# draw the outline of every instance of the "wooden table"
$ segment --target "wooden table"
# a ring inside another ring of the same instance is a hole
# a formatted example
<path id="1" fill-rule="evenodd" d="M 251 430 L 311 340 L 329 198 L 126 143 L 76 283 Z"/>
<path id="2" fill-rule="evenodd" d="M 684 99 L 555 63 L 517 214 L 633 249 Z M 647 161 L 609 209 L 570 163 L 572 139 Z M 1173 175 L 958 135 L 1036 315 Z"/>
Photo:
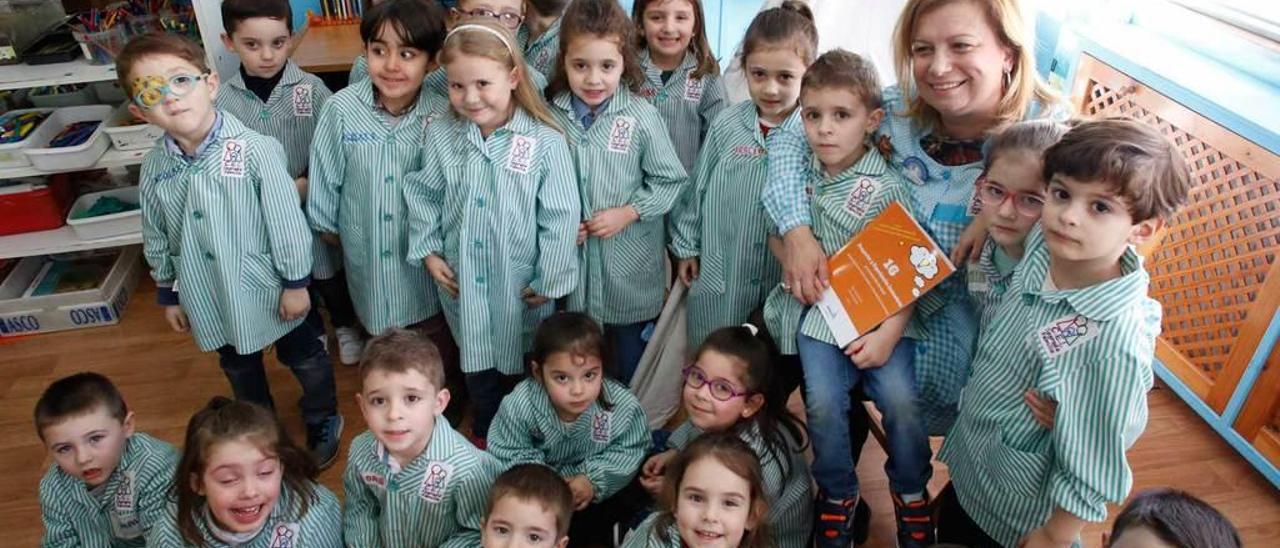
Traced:
<path id="1" fill-rule="evenodd" d="M 297 43 L 293 58 L 302 70 L 313 73 L 322 72 L 348 72 L 355 58 L 363 53 L 363 44 L 360 37 L 358 24 L 350 25 L 320 26 L 309 25 Z"/>

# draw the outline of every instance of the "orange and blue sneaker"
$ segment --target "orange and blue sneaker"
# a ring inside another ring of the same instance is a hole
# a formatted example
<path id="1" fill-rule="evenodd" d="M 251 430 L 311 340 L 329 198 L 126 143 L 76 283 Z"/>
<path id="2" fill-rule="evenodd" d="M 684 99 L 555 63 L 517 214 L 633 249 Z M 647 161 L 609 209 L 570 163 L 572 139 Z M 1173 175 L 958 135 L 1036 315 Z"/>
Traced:
<path id="1" fill-rule="evenodd" d="M 935 544 L 935 525 L 932 510 L 929 505 L 928 495 L 926 491 L 923 499 L 905 502 L 898 493 L 892 493 L 897 525 L 897 547 L 902 548 L 924 548 Z"/>
<path id="2" fill-rule="evenodd" d="M 814 532 L 814 546 L 821 548 L 846 548 L 864 543 L 869 533 L 870 507 L 858 497 L 836 501 L 822 496 L 816 504 Z"/>

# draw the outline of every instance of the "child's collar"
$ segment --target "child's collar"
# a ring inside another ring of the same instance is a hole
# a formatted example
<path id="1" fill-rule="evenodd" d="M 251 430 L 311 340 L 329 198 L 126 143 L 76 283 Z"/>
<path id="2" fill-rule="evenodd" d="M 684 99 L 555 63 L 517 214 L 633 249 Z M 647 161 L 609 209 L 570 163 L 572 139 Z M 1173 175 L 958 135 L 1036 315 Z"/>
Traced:
<path id="1" fill-rule="evenodd" d="M 294 85 L 301 82 L 305 74 L 291 59 L 286 61 L 278 74 L 280 79 L 276 86 L 283 86 Z M 244 77 L 245 73 L 242 65 L 234 71 L 230 77 L 225 80 L 224 84 L 247 91 L 247 86 Z"/>
<path id="2" fill-rule="evenodd" d="M 1147 298 L 1148 275 L 1142 266 L 1142 259 L 1131 245 L 1120 257 L 1121 276 L 1082 288 L 1044 292 L 1044 279 L 1050 275 L 1049 268 L 1052 259 L 1044 239 L 1042 228 L 1038 223 L 1028 238 L 1021 269 L 1025 269 L 1019 284 L 1019 292 L 1026 298 L 1039 298 L 1050 303 L 1065 301 L 1079 314 L 1096 321 L 1108 321 L 1126 310 L 1133 309 L 1143 300 Z"/>
<path id="3" fill-rule="evenodd" d="M 208 132 L 192 154 L 188 155 L 181 147 L 176 140 L 170 133 L 166 132 L 165 137 L 165 147 L 167 151 L 178 156 L 188 160 L 193 160 L 201 157 L 218 138 L 222 128 L 224 120 L 221 111 L 214 109 L 214 120 Z"/>
<path id="4" fill-rule="evenodd" d="M 637 52 L 638 57 L 647 79 L 652 83 L 662 84 L 661 75 L 665 71 L 652 62 L 652 56 L 647 47 Z M 689 71 L 696 67 L 697 62 L 692 52 L 686 51 L 680 63 L 672 70 L 673 76 L 679 74 Z M 677 79 L 673 77 L 667 84 L 673 82 Z"/>
<path id="5" fill-rule="evenodd" d="M 832 175 L 828 173 L 825 167 L 814 153 L 813 157 L 814 173 L 819 174 L 823 184 L 850 179 L 858 175 L 874 177 L 882 176 L 887 171 L 887 164 L 884 159 L 873 147 L 867 146 L 859 159 L 847 168 L 836 174 Z"/>

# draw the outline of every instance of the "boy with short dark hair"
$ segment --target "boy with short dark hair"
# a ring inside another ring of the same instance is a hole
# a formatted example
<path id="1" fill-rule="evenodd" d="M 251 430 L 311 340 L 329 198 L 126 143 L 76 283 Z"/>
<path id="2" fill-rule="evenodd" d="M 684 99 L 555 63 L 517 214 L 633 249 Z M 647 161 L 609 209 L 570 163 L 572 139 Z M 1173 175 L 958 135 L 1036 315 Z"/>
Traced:
<path id="1" fill-rule="evenodd" d="M 288 0 L 224 0 L 220 6 L 225 33 L 221 36 L 224 46 L 240 58 L 240 68 L 225 79 L 222 91 L 217 98 L 217 107 L 236 117 L 249 128 L 279 141 L 286 151 L 288 173 L 294 178 L 302 198 L 306 200 L 310 146 L 321 108 L 332 94 L 319 78 L 300 69 L 289 57 L 293 47 L 292 13 Z M 323 302 L 333 326 L 340 360 L 345 365 L 357 365 L 363 345 L 362 335 L 347 288 L 338 249 L 317 237 L 313 239 L 313 288 Z M 322 320 L 316 313 L 309 318 L 325 338 Z"/>
<path id="2" fill-rule="evenodd" d="M 441 546 L 471 547 L 479 544 L 481 520 L 488 491 L 502 467 L 496 459 L 472 445 L 441 416 L 450 400 L 439 352 L 431 341 L 417 332 L 394 328 L 370 340 L 360 363 L 362 387 L 356 398 L 369 429 L 352 440 L 343 481 L 345 493 L 343 528 L 345 542 L 350 546 L 436 547 Z"/>
<path id="3" fill-rule="evenodd" d="M 1122 503 L 1132 486 L 1132 475 L 1124 453 L 1145 427 L 1155 339 L 1160 330 L 1161 305 L 1147 296 L 1149 278 L 1134 247 L 1153 238 L 1182 205 L 1192 186 L 1187 167 L 1176 147 L 1152 127 L 1136 120 L 1108 119 L 1081 123 L 1044 153 L 1043 177 L 1049 183 L 1040 226 L 1030 233 L 1023 257 L 990 326 L 984 326 L 956 425 L 948 435 L 938 458 L 950 466 L 952 482 L 941 496 L 938 540 L 974 546 L 1071 546 L 1086 523 L 1106 520 L 1106 502 Z M 1052 430 L 1043 429 L 1022 401 L 1029 389 L 1058 402 Z"/>
<path id="4" fill-rule="evenodd" d="M 572 493 L 562 477 L 544 464 L 526 463 L 513 466 L 498 477 L 491 488 L 482 526 L 481 547 L 486 548 L 509 548 L 513 546 L 540 546 L 565 548 L 569 541 L 568 533 L 573 513 Z"/>
<path id="5" fill-rule="evenodd" d="M 200 47 L 173 34 L 149 34 L 133 38 L 117 58 L 118 78 L 131 97 L 130 112 L 165 131 L 165 138 L 143 158 L 139 186 L 144 254 L 158 287 L 158 299 L 173 330 L 192 333 L 201 351 L 218 351 L 220 364 L 236 398 L 274 407 L 264 367 L 262 350 L 273 344 L 279 360 L 289 368 L 302 386 L 301 410 L 307 429 L 307 446 L 321 467 L 329 466 L 337 455 L 343 421 L 337 410 L 333 367 L 314 327 L 303 320 L 310 308 L 311 238 L 281 145 L 214 107 L 220 79 L 208 67 Z"/>
<path id="6" fill-rule="evenodd" d="M 45 532 L 40 545 L 47 547 L 111 546 L 144 546 L 161 538 L 160 532 L 167 521 L 166 497 L 178 458 L 176 450 L 169 444 L 134 430 L 134 416 L 111 381 L 98 373 L 80 373 L 54 381 L 42 394 L 35 407 L 34 418 L 37 433 L 53 458 L 54 464 L 40 481 L 39 494 Z"/>

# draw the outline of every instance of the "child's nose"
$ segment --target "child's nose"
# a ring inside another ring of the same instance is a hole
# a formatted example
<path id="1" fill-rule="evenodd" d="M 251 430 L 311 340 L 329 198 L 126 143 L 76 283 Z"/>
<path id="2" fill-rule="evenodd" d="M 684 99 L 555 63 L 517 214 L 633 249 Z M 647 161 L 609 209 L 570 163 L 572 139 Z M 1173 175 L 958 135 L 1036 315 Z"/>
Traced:
<path id="1" fill-rule="evenodd" d="M 90 452 L 86 450 L 76 450 L 75 455 L 75 460 L 77 463 L 82 465 L 87 464 L 92 461 L 92 456 Z"/>

